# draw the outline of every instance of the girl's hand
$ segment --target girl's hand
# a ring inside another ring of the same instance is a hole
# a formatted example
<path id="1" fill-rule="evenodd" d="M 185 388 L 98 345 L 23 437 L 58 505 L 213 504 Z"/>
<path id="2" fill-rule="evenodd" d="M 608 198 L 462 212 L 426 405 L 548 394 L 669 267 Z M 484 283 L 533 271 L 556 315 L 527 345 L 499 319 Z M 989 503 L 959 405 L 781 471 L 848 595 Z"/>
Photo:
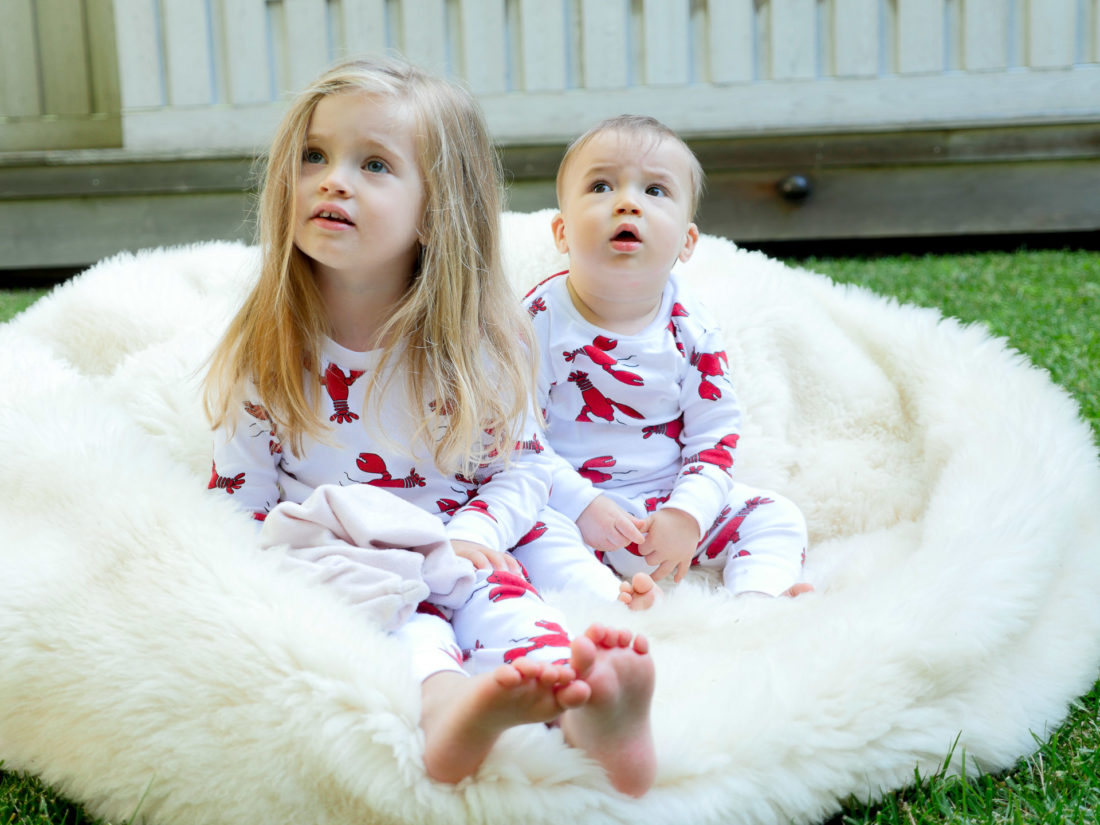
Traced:
<path id="1" fill-rule="evenodd" d="M 472 542 L 460 540 L 452 540 L 451 544 L 456 555 L 469 560 L 477 570 L 491 568 L 499 570 L 505 570 L 523 576 L 524 572 L 520 564 L 511 554 L 492 550 L 482 545 Z"/>
<path id="2" fill-rule="evenodd" d="M 585 508 L 577 519 L 576 523 L 586 544 L 598 551 L 606 552 L 622 548 L 631 543 L 641 544 L 646 539 L 647 520 L 639 519 L 628 513 L 606 495 L 600 495 Z"/>
<path id="3" fill-rule="evenodd" d="M 674 581 L 679 582 L 687 572 L 697 551 L 700 538 L 698 524 L 694 518 L 684 511 L 669 506 L 656 511 L 649 517 L 649 529 L 645 542 L 639 545 L 639 550 L 648 563 L 658 568 L 650 576 L 655 582 L 675 572 Z"/>

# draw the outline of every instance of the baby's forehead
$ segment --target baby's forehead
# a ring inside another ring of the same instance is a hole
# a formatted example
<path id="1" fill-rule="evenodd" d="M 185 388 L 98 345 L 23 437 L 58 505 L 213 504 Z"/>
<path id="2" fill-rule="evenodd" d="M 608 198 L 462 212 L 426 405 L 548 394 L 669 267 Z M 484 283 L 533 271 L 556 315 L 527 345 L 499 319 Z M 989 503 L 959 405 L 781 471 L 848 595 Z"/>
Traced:
<path id="1" fill-rule="evenodd" d="M 616 169 L 631 166 L 651 167 L 655 171 L 661 171 L 690 179 L 690 152 L 679 140 L 659 133 L 611 129 L 595 133 L 579 150 L 573 159 L 570 172 L 583 173 L 586 168 L 597 166 L 604 168 Z"/>

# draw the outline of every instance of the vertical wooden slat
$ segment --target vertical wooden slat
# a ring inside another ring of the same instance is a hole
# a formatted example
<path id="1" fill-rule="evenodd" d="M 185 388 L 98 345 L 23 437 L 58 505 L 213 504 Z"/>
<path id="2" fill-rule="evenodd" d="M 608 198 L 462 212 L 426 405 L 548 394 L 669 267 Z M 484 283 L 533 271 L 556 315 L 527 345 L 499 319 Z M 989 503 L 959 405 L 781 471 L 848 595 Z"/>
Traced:
<path id="1" fill-rule="evenodd" d="M 1073 65 L 1076 51 L 1076 36 L 1077 0 L 1043 0 L 1042 4 L 1035 1 L 1029 4 L 1026 20 L 1027 30 L 1027 65 L 1034 67 L 1067 67 Z"/>
<path id="2" fill-rule="evenodd" d="M 750 82 L 754 76 L 755 0 L 711 0 L 708 7 L 709 27 L 710 80 L 716 83 Z"/>
<path id="3" fill-rule="evenodd" d="M 330 62 L 326 22 L 326 0 L 283 0 L 283 23 L 286 35 L 282 50 L 282 63 L 285 67 L 285 77 L 281 79 L 288 87 L 282 91 L 297 92 L 309 84 Z"/>
<path id="4" fill-rule="evenodd" d="M 1009 11 L 1009 0 L 966 0 L 963 6 L 962 31 L 962 47 L 963 67 L 967 70 L 979 70 L 1002 69 L 1008 67 L 1009 39 L 1008 21 Z"/>
<path id="5" fill-rule="evenodd" d="M 155 0 L 113 0 L 120 85 L 123 110 L 147 108 L 163 105 L 163 80 L 161 72 L 161 38 L 155 10 Z"/>
<path id="6" fill-rule="evenodd" d="M 404 56 L 417 65 L 432 72 L 443 73 L 447 68 L 447 14 L 445 0 L 402 0 L 403 11 L 402 18 L 403 31 L 402 35 Z"/>
<path id="7" fill-rule="evenodd" d="M 0 116 L 33 116 L 41 113 L 39 90 L 40 77 L 38 69 L 37 45 L 34 30 L 34 18 L 31 0 L 12 0 L 4 5 L 4 24 L 0 34 Z"/>
<path id="8" fill-rule="evenodd" d="M 627 33 L 629 29 L 629 0 L 583 0 L 581 7 L 581 86 L 588 88 L 608 89 L 626 87 L 629 80 L 629 49 Z"/>
<path id="9" fill-rule="evenodd" d="M 343 51 L 345 55 L 353 57 L 384 52 L 386 48 L 386 21 L 385 0 L 345 0 L 341 5 L 344 36 Z"/>
<path id="10" fill-rule="evenodd" d="M 565 88 L 567 75 L 566 64 L 565 17 L 564 0 L 521 0 L 519 5 L 521 41 L 518 45 L 521 55 L 520 64 L 523 76 L 523 89 L 530 91 L 561 90 Z"/>
<path id="11" fill-rule="evenodd" d="M 644 20 L 644 82 L 648 85 L 665 85 L 686 84 L 690 77 L 690 8 L 688 0 L 644 0 L 643 6 Z"/>
<path id="12" fill-rule="evenodd" d="M 463 61 L 458 70 L 465 78 L 471 90 L 476 94 L 495 94 L 507 91 L 507 62 L 506 45 L 507 31 L 504 0 L 468 0 L 460 4 L 461 17 L 460 22 Z"/>
<path id="13" fill-rule="evenodd" d="M 898 70 L 901 74 L 939 72 L 944 70 L 944 0 L 898 0 L 897 27 Z"/>
<path id="14" fill-rule="evenodd" d="M 89 59 L 93 112 L 118 113 L 120 109 L 120 99 L 117 50 L 112 5 L 111 0 L 86 0 L 87 16 L 87 38 L 89 46 Z"/>
<path id="15" fill-rule="evenodd" d="M 83 5 L 59 0 L 37 0 L 36 6 L 39 22 L 37 28 L 42 74 L 43 111 L 48 114 L 83 114 L 91 111 L 90 87 L 88 72 L 88 57 L 85 37 Z"/>
<path id="16" fill-rule="evenodd" d="M 221 0 L 220 19 L 222 63 L 226 77 L 226 93 L 230 103 L 241 104 L 261 103 L 270 99 L 272 85 L 270 56 L 268 52 L 266 19 L 263 0 Z"/>
<path id="17" fill-rule="evenodd" d="M 780 80 L 814 78 L 817 66 L 817 21 L 815 0 L 771 0 L 770 46 L 771 58 L 771 79 Z"/>
<path id="18" fill-rule="evenodd" d="M 841 77 L 868 77 L 878 74 L 880 57 L 879 50 L 879 0 L 834 0 L 834 11 L 831 28 L 827 35 L 830 39 L 833 58 L 832 72 Z"/>
<path id="19" fill-rule="evenodd" d="M 211 92 L 212 88 L 211 55 L 206 7 L 202 0 L 172 0 L 161 5 L 165 37 L 165 68 L 169 103 L 174 106 L 208 104 L 213 102 Z"/>

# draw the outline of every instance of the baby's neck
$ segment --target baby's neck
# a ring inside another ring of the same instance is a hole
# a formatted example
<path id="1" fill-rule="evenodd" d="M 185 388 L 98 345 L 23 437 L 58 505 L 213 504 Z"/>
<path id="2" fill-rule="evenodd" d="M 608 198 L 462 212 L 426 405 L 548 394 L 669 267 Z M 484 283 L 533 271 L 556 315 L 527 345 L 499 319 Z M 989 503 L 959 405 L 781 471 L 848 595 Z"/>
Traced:
<path id="1" fill-rule="evenodd" d="M 662 293 L 651 299 L 612 301 L 580 296 L 567 276 L 566 284 L 569 297 L 574 307 L 586 321 L 600 328 L 622 335 L 634 335 L 645 329 L 655 318 L 662 302 Z"/>

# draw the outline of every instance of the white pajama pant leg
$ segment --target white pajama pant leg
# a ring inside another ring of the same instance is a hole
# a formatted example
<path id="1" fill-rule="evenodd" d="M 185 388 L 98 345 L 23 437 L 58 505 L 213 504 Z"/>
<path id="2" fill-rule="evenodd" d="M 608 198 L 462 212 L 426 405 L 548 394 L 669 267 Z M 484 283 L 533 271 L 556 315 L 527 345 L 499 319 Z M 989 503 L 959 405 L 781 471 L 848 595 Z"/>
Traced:
<path id="1" fill-rule="evenodd" d="M 619 593 L 619 581 L 612 571 L 602 564 L 584 543 L 575 522 L 553 509 L 543 508 L 530 539 L 512 549 L 512 554 L 524 567 L 532 583 L 541 591 L 558 591 L 586 594 L 599 601 L 615 601 Z"/>
<path id="2" fill-rule="evenodd" d="M 500 570 L 479 570 L 478 582 L 464 606 L 454 611 L 451 621 L 457 643 L 461 647 L 468 672 L 475 673 L 488 671 L 503 663 L 510 663 L 521 657 L 552 663 L 568 663 L 571 657 L 570 639 L 564 616 L 544 601 L 533 586 L 521 576 Z"/>
<path id="3" fill-rule="evenodd" d="M 700 543 L 693 565 L 722 569 L 724 586 L 733 593 L 759 592 L 778 596 L 800 579 L 808 539 L 805 519 L 798 507 L 784 496 L 736 483 L 726 505 Z M 657 568 L 647 563 L 644 558 L 625 548 L 604 555 L 604 561 L 622 576 L 628 577 L 637 572 L 651 573 Z"/>

